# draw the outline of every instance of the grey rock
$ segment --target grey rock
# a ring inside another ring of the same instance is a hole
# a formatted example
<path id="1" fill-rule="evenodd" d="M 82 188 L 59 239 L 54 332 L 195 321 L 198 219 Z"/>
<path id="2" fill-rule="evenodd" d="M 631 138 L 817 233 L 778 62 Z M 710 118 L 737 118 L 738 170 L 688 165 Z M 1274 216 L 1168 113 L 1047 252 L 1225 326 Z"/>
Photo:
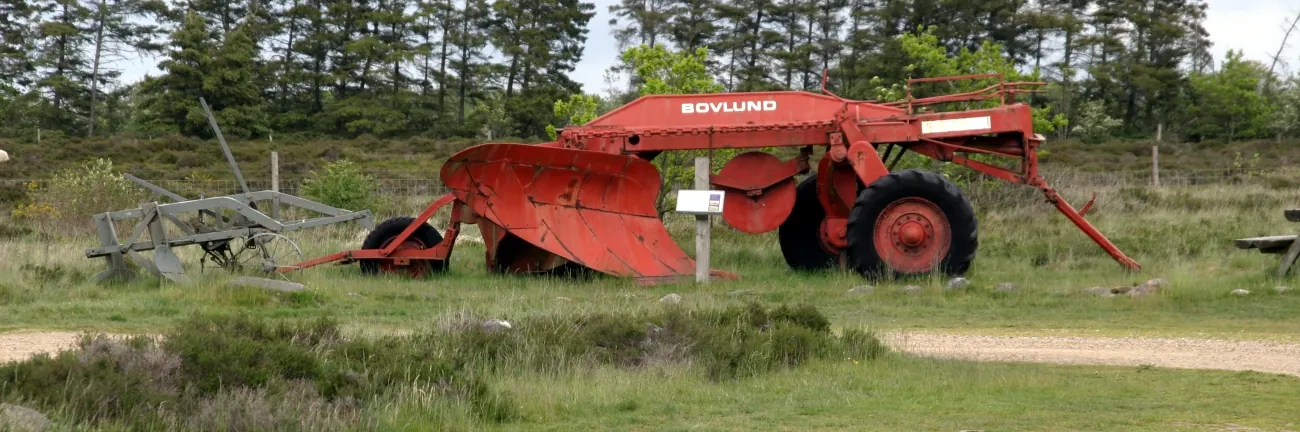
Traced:
<path id="1" fill-rule="evenodd" d="M 661 303 L 672 304 L 676 304 L 681 302 L 682 298 L 680 295 L 674 293 L 663 296 L 659 301 Z"/>
<path id="2" fill-rule="evenodd" d="M 1129 296 L 1135 298 L 1148 296 L 1160 293 L 1161 291 L 1170 286 L 1169 282 L 1162 278 L 1156 278 L 1147 281 L 1141 284 L 1127 289 L 1126 292 Z"/>
<path id="3" fill-rule="evenodd" d="M 738 296 L 749 295 L 754 293 L 754 290 L 750 289 L 742 289 L 740 290 L 732 291 L 728 293 L 728 295 L 733 296 Z"/>
<path id="4" fill-rule="evenodd" d="M 22 406 L 7 404 L 0 404 L 0 430 L 6 431 L 23 432 L 29 432 L 44 431 L 50 427 L 51 421 L 43 414 L 37 411 Z"/>
<path id="5" fill-rule="evenodd" d="M 1149 280 L 1144 284 L 1153 286 L 1159 290 L 1164 289 L 1170 287 L 1170 283 L 1166 279 L 1160 278 L 1157 278 Z"/>
<path id="6" fill-rule="evenodd" d="M 967 279 L 963 277 L 957 277 L 948 281 L 944 286 L 944 291 L 949 291 L 962 290 L 967 288 L 970 286 L 971 282 Z"/>
<path id="7" fill-rule="evenodd" d="M 1290 288 L 1286 286 L 1277 286 L 1279 287 L 1275 287 L 1274 291 L 1278 294 L 1283 294 L 1290 290 Z"/>
<path id="8" fill-rule="evenodd" d="M 909 285 L 901 288 L 899 292 L 910 295 L 914 294 L 918 294 L 924 291 L 922 287 L 914 285 Z"/>
<path id="9" fill-rule="evenodd" d="M 227 286 L 236 287 L 247 287 L 260 288 L 273 291 L 282 292 L 300 292 L 306 289 L 303 284 L 280 280 L 242 276 L 233 279 L 227 282 Z"/>
<path id="10" fill-rule="evenodd" d="M 1019 286 L 1016 284 L 1008 282 L 1004 282 L 999 284 L 995 287 L 995 291 L 1003 293 L 1015 293 L 1019 291 Z"/>
<path id="11" fill-rule="evenodd" d="M 1239 296 L 1245 296 L 1250 294 L 1250 291 L 1243 289 L 1236 289 L 1231 292 L 1231 294 Z"/>
<path id="12" fill-rule="evenodd" d="M 1130 288 L 1127 293 L 1132 298 L 1146 297 L 1158 293 L 1160 289 L 1158 285 L 1152 284 L 1150 282 Z"/>
<path id="13" fill-rule="evenodd" d="M 566 297 L 556 297 L 556 300 L 564 301 L 568 302 L 572 302 L 573 300 L 573 299 Z"/>
<path id="14" fill-rule="evenodd" d="M 847 294 L 852 295 L 869 295 L 874 293 L 875 286 L 870 285 L 861 285 L 853 288 L 847 291 Z"/>
<path id="15" fill-rule="evenodd" d="M 1115 295 L 1111 288 L 1105 287 L 1098 286 L 1094 287 L 1086 288 L 1079 292 L 1083 294 L 1088 294 L 1100 297 L 1114 297 Z"/>
<path id="16" fill-rule="evenodd" d="M 1134 288 L 1132 287 L 1127 286 L 1123 287 L 1118 287 L 1112 288 L 1112 293 L 1117 294 L 1126 294 Z"/>
<path id="17" fill-rule="evenodd" d="M 481 324 L 481 328 L 486 332 L 491 333 L 497 333 L 508 330 L 512 328 L 512 324 L 507 321 L 499 319 L 491 319 L 485 321 Z"/>
<path id="18" fill-rule="evenodd" d="M 358 293 L 353 292 L 349 292 L 348 295 L 348 296 L 352 297 L 363 298 L 364 296 Z"/>

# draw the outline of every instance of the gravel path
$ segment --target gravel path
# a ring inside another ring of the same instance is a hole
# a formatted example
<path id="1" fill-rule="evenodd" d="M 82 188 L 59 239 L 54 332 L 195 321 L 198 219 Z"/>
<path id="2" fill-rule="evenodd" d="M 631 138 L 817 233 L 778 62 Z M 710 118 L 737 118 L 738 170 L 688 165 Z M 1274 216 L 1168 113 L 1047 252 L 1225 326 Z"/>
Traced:
<path id="1" fill-rule="evenodd" d="M 22 360 L 39 353 L 54 353 L 72 347 L 78 340 L 80 333 L 70 332 L 22 332 L 14 333 L 0 334 L 0 363 L 18 360 Z"/>
<path id="2" fill-rule="evenodd" d="M 1031 336 L 991 336 L 920 333 L 897 333 L 886 335 L 885 339 L 891 347 L 918 355 L 981 361 L 997 361 L 1129 366 L 1149 365 L 1159 367 L 1196 369 L 1247 370 L 1300 376 L 1300 344 L 1252 340 L 1244 341 L 1217 339 L 1175 338 L 1110 338 Z"/>
<path id="3" fill-rule="evenodd" d="M 1249 370 L 1300 376 L 1300 343 L 1272 342 L 1268 341 L 1183 338 L 1122 338 L 1031 336 L 992 336 L 925 333 L 887 333 L 883 338 L 893 348 L 918 355 L 981 361 L 1000 361 L 1095 365 L 1137 366 L 1144 365 L 1173 368 L 1239 370 Z M 41 352 L 53 353 L 73 346 L 80 335 L 76 332 L 24 332 L 0 334 L 0 363 L 24 359 Z"/>

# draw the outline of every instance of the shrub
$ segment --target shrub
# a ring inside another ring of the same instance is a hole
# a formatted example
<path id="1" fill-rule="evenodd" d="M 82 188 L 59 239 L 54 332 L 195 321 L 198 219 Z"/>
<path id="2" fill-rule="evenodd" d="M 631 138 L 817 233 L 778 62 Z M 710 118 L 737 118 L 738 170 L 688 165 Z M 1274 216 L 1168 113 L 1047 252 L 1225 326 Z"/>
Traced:
<path id="1" fill-rule="evenodd" d="M 519 319 L 516 330 L 503 333 L 485 332 L 472 325 L 439 338 L 458 354 L 458 361 L 481 364 L 487 370 L 527 368 L 547 372 L 578 366 L 607 365 L 635 368 L 670 361 L 699 366 L 708 377 L 718 380 L 736 379 L 800 365 L 808 360 L 844 355 L 858 359 L 870 359 L 880 354 L 884 347 L 869 334 L 861 332 L 846 332 L 846 337 L 837 338 L 830 331 L 829 322 L 823 314 L 812 306 L 782 306 L 771 309 L 755 303 L 721 310 L 691 311 L 672 309 L 646 314 L 616 314 L 600 313 Z"/>
<path id="2" fill-rule="evenodd" d="M 466 409 L 482 422 L 499 423 L 520 419 L 514 397 L 493 382 L 526 371 L 558 372 L 573 367 L 603 365 L 630 368 L 673 362 L 682 367 L 697 368 L 715 380 L 738 379 L 770 371 L 796 367 L 818 358 L 869 360 L 882 354 L 886 348 L 869 333 L 851 330 L 836 338 L 823 314 L 810 306 L 768 308 L 754 304 L 720 310 L 694 311 L 677 308 L 630 314 L 606 313 L 540 316 L 522 319 L 509 331 L 488 331 L 476 319 L 413 335 L 350 340 L 342 336 L 336 323 L 328 319 L 299 323 L 277 322 L 243 316 L 194 316 L 157 339 L 141 337 L 123 340 L 95 337 L 83 338 L 77 349 L 54 356 L 42 355 L 23 362 L 0 365 L 0 401 L 22 401 L 46 412 L 58 413 L 71 423 L 84 426 L 129 425 L 129 429 L 238 430 L 335 430 L 372 428 L 362 410 L 409 389 L 455 409 Z"/>
<path id="3" fill-rule="evenodd" d="M 147 196 L 144 191 L 125 179 L 114 167 L 110 160 L 96 158 L 78 166 L 60 171 L 45 186 L 30 182 L 27 186 L 32 203 L 20 205 L 14 212 L 15 218 L 26 221 L 47 232 L 89 233 L 93 231 L 92 216 L 100 213 L 136 207 Z"/>
<path id="4" fill-rule="evenodd" d="M 305 181 L 303 185 L 303 195 L 309 198 L 334 207 L 355 211 L 369 209 L 375 204 L 374 193 L 377 185 L 373 178 L 361 172 L 359 166 L 347 160 L 340 160 L 328 164 L 323 172 L 313 171 Z"/>

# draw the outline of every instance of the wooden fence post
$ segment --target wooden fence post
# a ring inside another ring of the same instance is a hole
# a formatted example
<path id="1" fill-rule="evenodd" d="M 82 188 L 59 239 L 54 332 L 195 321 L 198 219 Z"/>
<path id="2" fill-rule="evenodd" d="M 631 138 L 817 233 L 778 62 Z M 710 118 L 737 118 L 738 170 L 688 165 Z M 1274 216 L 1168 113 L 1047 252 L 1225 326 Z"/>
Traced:
<path id="1" fill-rule="evenodd" d="M 1162 140 L 1163 124 L 1158 124 L 1156 137 L 1157 145 L 1154 145 L 1152 149 L 1152 179 L 1154 187 L 1160 187 L 1159 173 L 1158 162 L 1159 154 L 1158 150 L 1159 144 Z"/>
<path id="2" fill-rule="evenodd" d="M 274 192 L 280 192 L 278 153 L 279 152 L 273 151 L 270 153 L 271 173 L 271 190 Z M 277 197 L 273 199 L 271 213 L 272 218 L 279 219 L 280 207 L 280 201 L 277 195 Z"/>
<path id="3" fill-rule="evenodd" d="M 696 247 L 696 283 L 707 284 L 711 281 L 710 270 L 711 216 L 704 214 L 696 215 L 696 233 L 695 237 Z M 710 177 L 711 171 L 709 157 L 696 157 L 695 162 L 695 176 L 694 189 L 704 191 L 710 189 Z"/>

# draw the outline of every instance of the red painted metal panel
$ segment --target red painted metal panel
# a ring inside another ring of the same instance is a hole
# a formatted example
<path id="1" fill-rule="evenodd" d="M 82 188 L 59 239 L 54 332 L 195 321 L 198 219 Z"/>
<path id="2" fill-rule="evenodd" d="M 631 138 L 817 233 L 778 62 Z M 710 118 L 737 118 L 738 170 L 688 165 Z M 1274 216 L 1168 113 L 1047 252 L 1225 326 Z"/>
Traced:
<path id="1" fill-rule="evenodd" d="M 661 183 L 657 170 L 649 162 L 632 157 L 575 150 L 511 144 L 490 144 L 470 148 L 454 155 L 441 174 L 454 193 L 478 214 L 523 240 L 556 255 L 593 269 L 618 276 L 655 277 L 684 275 L 693 273 L 693 261 L 673 242 L 653 206 Z M 470 183 L 447 181 L 459 176 L 470 176 L 475 179 Z"/>

